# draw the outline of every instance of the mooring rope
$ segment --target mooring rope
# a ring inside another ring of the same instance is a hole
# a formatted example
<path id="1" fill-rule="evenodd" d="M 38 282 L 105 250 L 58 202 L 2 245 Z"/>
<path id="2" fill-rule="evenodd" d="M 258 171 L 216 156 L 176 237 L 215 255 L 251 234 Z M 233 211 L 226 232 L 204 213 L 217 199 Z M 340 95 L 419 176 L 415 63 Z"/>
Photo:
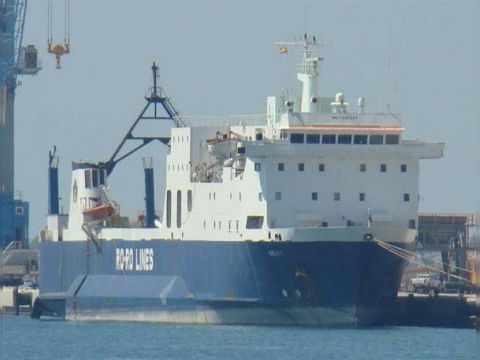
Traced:
<path id="1" fill-rule="evenodd" d="M 449 273 L 440 268 L 437 268 L 429 265 L 422 261 L 417 261 L 415 258 L 415 253 L 388 243 L 379 239 L 373 238 L 373 239 L 379 246 L 392 253 L 407 261 L 426 268 L 435 272 L 438 272 L 456 279 L 462 280 L 472 284 L 472 281 L 463 277 Z M 471 270 L 458 267 L 455 267 L 456 269 L 465 271 L 470 273 L 474 273 Z M 448 264 L 440 263 L 444 265 Z"/>

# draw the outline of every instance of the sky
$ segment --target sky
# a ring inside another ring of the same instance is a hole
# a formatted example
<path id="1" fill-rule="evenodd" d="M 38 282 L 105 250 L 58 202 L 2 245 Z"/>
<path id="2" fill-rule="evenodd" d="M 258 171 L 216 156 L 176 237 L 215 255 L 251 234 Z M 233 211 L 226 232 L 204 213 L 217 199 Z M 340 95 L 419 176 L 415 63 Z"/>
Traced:
<path id="1" fill-rule="evenodd" d="M 366 97 L 366 112 L 392 111 L 401 113 L 406 130 L 405 138 L 446 143 L 444 159 L 422 161 L 420 179 L 420 212 L 479 212 L 480 146 L 480 2 L 474 0 L 442 1 L 225 1 L 71 0 L 71 53 L 62 59 L 62 70 L 55 69 L 55 58 L 47 53 L 47 0 L 29 0 L 23 44 L 35 44 L 44 67 L 36 77 L 21 77 L 16 99 L 15 167 L 16 187 L 30 203 L 30 236 L 34 236 L 46 225 L 48 184 L 47 175 L 48 151 L 56 144 L 60 158 L 59 166 L 61 206 L 68 212 L 72 160 L 104 161 L 109 158 L 145 103 L 144 96 L 151 80 L 150 66 L 153 60 L 160 64 L 160 82 L 182 115 L 262 114 L 266 112 L 266 96 L 280 94 L 282 88 L 298 90 L 295 51 L 280 58 L 275 42 L 292 40 L 307 31 L 325 44 L 320 55 L 325 58 L 321 69 L 319 94 L 330 97 L 341 90 L 349 103 L 355 104 L 359 96 Z M 118 164 L 109 180 L 112 195 L 121 206 L 122 214 L 133 216 L 144 209 L 144 194 L 142 157 L 153 157 L 155 166 L 157 211 L 163 206 L 164 162 L 167 149 L 158 142 Z M 64 36 L 64 0 L 54 0 L 53 42 L 62 43 Z"/>

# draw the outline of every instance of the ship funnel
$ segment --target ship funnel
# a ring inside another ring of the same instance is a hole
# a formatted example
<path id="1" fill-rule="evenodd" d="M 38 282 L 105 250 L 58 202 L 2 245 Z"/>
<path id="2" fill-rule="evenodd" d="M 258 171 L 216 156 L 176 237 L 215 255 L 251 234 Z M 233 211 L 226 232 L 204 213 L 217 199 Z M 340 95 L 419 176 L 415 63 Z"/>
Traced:
<path id="1" fill-rule="evenodd" d="M 58 163 L 59 159 L 56 155 L 56 146 L 54 146 L 53 151 L 49 151 L 49 165 L 48 178 L 49 182 L 48 195 L 49 196 L 48 209 L 49 215 L 59 215 L 59 199 L 58 176 Z"/>
<path id="2" fill-rule="evenodd" d="M 155 215 L 154 192 L 154 179 L 153 158 L 143 158 L 144 173 L 145 181 L 145 214 L 146 222 L 145 227 L 150 228 L 155 228 Z"/>
<path id="3" fill-rule="evenodd" d="M 104 215 L 104 217 L 111 215 L 110 210 L 103 206 L 109 201 L 105 200 L 104 190 L 107 184 L 106 169 L 96 164 L 83 162 L 72 162 L 72 170 L 71 195 L 70 199 L 69 229 L 77 229 L 81 228 L 85 221 L 96 219 Z"/>

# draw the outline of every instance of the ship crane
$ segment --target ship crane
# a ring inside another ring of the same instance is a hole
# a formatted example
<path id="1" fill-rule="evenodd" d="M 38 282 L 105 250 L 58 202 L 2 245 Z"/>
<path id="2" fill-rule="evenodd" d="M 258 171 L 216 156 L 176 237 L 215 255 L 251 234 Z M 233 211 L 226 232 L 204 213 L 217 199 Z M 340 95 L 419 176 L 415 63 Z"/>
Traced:
<path id="1" fill-rule="evenodd" d="M 48 53 L 54 54 L 56 59 L 56 69 L 62 69 L 60 64 L 62 56 L 70 53 L 70 0 L 65 0 L 64 9 L 64 44 L 53 44 L 53 0 L 49 0 L 48 5 L 48 40 L 47 38 L 48 50 L 47 48 Z"/>
<path id="2" fill-rule="evenodd" d="M 12 241 L 21 241 L 27 244 L 28 232 L 28 215 L 26 210 L 22 225 L 15 214 L 16 208 L 28 206 L 28 203 L 14 198 L 14 112 L 15 92 L 18 84 L 17 79 L 18 75 L 33 75 L 42 69 L 38 60 L 37 49 L 32 45 L 22 46 L 23 36 L 28 0 L 0 0 L 0 125 L 0 215 L 0 249 L 6 246 Z"/>

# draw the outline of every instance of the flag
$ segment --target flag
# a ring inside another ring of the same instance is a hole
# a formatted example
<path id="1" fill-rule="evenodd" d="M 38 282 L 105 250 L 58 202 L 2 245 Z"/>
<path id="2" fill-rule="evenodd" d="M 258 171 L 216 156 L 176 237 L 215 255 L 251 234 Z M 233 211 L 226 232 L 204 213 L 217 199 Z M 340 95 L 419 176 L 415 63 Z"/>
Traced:
<path id="1" fill-rule="evenodd" d="M 287 51 L 287 47 L 280 47 L 280 55 L 282 55 L 287 54 L 288 50 Z"/>

